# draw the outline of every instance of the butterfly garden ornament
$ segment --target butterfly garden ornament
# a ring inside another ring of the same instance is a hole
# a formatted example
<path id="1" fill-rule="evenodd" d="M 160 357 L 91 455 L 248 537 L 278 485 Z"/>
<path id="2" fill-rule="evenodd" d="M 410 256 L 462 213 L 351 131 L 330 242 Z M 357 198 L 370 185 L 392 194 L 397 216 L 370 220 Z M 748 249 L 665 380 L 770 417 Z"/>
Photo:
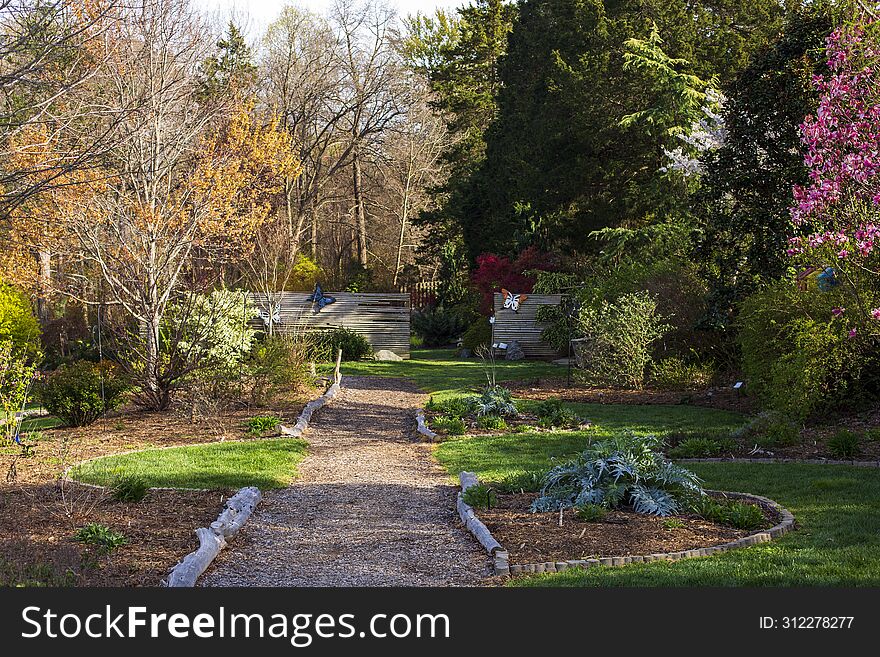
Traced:
<path id="1" fill-rule="evenodd" d="M 528 296 L 524 294 L 514 294 L 502 287 L 503 304 L 503 308 L 511 310 L 516 313 L 519 309 L 520 305 L 525 302 Z"/>
<path id="2" fill-rule="evenodd" d="M 281 308 L 280 302 L 276 304 L 271 304 L 269 310 L 259 309 L 258 313 L 264 324 L 267 328 L 273 325 L 281 323 L 281 318 L 280 314 Z"/>
<path id="3" fill-rule="evenodd" d="M 335 303 L 336 299 L 331 296 L 325 295 L 319 283 L 316 283 L 314 291 L 307 299 L 316 307 L 315 313 L 319 311 L 329 304 Z"/>

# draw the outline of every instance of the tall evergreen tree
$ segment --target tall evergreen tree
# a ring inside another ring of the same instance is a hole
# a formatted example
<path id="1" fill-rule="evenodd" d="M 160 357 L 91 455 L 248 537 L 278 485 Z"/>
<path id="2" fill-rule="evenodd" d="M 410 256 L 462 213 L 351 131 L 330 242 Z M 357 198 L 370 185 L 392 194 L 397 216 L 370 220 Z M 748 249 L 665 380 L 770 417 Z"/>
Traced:
<path id="1" fill-rule="evenodd" d="M 664 42 L 664 53 L 673 61 L 689 61 L 689 66 L 675 69 L 683 74 L 726 82 L 754 50 L 770 41 L 780 25 L 783 11 L 777 0 L 525 0 L 518 5 L 519 15 L 498 70 L 498 112 L 486 134 L 486 156 L 441 208 L 446 220 L 460 225 L 471 256 L 487 250 L 509 254 L 533 243 L 546 248 L 581 250 L 589 246 L 588 233 L 609 226 L 637 226 L 657 220 L 656 171 L 662 164 L 661 141 L 648 131 L 631 129 L 622 119 L 657 102 L 658 89 L 637 72 L 626 70 L 625 45 L 630 39 L 648 39 L 655 24 Z"/>
<path id="2" fill-rule="evenodd" d="M 707 170 L 695 207 L 702 226 L 702 237 L 697 246 L 697 259 L 703 264 L 710 287 L 708 326 L 724 328 L 732 319 L 736 304 L 763 282 L 780 276 L 786 268 L 785 249 L 790 230 L 791 185 L 805 183 L 807 175 L 797 127 L 815 108 L 817 97 L 811 83 L 812 75 L 824 70 L 824 39 L 833 27 L 827 3 L 818 3 L 812 7 L 790 14 L 781 39 L 755 57 L 752 62 L 728 88 L 725 116 L 727 143 L 706 162 Z"/>

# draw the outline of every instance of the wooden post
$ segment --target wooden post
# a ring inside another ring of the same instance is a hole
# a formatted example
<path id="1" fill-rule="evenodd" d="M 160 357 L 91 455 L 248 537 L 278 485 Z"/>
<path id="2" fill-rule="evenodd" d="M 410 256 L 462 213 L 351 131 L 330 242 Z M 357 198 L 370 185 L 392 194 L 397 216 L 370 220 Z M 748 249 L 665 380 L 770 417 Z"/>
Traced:
<path id="1" fill-rule="evenodd" d="M 338 385 L 341 380 L 341 370 L 342 350 L 340 347 L 338 350 L 336 364 L 334 372 L 334 383 Z"/>

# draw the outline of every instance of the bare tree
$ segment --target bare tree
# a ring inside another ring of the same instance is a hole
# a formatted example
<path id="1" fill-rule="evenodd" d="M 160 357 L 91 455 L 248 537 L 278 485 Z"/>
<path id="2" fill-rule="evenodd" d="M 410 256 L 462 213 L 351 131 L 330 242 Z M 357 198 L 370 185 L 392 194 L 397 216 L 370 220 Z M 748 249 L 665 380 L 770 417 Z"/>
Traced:
<path id="1" fill-rule="evenodd" d="M 99 102 L 92 93 L 91 86 L 110 53 L 105 47 L 108 35 L 120 19 L 117 0 L 88 4 L 66 0 L 0 0 L 0 219 L 8 220 L 11 213 L 39 194 L 71 183 L 67 174 L 95 167 L 98 159 L 112 144 L 114 123 L 133 107 L 129 106 L 107 106 Z M 100 125 L 94 120 L 102 117 Z"/>
<path id="2" fill-rule="evenodd" d="M 403 82 L 402 68 L 399 56 L 394 47 L 396 37 L 394 12 L 383 5 L 369 2 L 359 6 L 342 0 L 337 0 L 332 11 L 332 18 L 341 37 L 343 48 L 344 85 L 340 90 L 340 105 L 350 108 L 344 117 L 350 137 L 348 148 L 351 152 L 353 213 L 357 248 L 356 257 L 361 266 L 368 265 L 367 205 L 363 188 L 363 160 L 368 152 L 379 149 L 387 131 L 406 105 L 407 86 Z"/>
<path id="3" fill-rule="evenodd" d="M 429 107 L 430 95 L 423 83 L 416 79 L 409 79 L 411 90 L 409 97 L 410 104 L 403 119 L 390 128 L 383 159 L 379 162 L 383 194 L 376 200 L 397 222 L 397 236 L 392 273 L 392 285 L 396 287 L 405 263 L 407 249 L 412 250 L 418 246 L 412 239 L 412 217 L 429 208 L 432 201 L 431 189 L 437 186 L 442 180 L 444 173 L 442 154 L 450 145 L 452 138 L 447 129 L 444 120 Z"/>
<path id="4" fill-rule="evenodd" d="M 140 108 L 115 127 L 114 146 L 105 158 L 106 180 L 69 224 L 80 245 L 82 258 L 99 269 L 111 302 L 120 305 L 137 324 L 136 338 L 131 342 L 136 359 L 143 364 L 141 387 L 147 404 L 162 409 L 170 402 L 160 380 L 160 347 L 162 318 L 190 262 L 190 257 L 200 237 L 207 207 L 197 197 L 191 179 L 199 154 L 200 138 L 205 127 L 215 118 L 218 108 L 199 104 L 196 72 L 207 54 L 210 42 L 198 17 L 192 14 L 183 0 L 140 0 L 127 10 L 112 33 L 116 56 L 106 69 L 106 98 L 108 105 Z"/>
<path id="5" fill-rule="evenodd" d="M 322 201 L 322 192 L 327 182 L 347 161 L 348 154 L 340 133 L 340 122 L 348 107 L 337 102 L 337 90 L 342 83 L 338 56 L 339 40 L 326 20 L 312 13 L 287 7 L 277 21 L 269 28 L 265 37 L 261 66 L 264 79 L 263 98 L 270 111 L 277 115 L 294 138 L 302 170 L 299 176 L 286 184 L 283 211 L 287 224 L 288 258 L 292 263 L 300 250 L 306 229 L 311 231 L 311 256 L 316 258 L 318 215 Z"/>

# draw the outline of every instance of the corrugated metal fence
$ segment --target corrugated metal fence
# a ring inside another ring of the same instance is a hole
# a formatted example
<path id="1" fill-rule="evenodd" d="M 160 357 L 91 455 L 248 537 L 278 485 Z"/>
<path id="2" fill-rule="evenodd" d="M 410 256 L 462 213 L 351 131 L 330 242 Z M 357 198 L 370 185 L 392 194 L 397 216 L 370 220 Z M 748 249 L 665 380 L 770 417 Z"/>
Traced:
<path id="1" fill-rule="evenodd" d="M 494 293 L 494 307 L 495 321 L 493 338 L 496 343 L 508 343 L 514 340 L 518 341 L 526 357 L 541 358 L 555 358 L 559 356 L 558 352 L 549 344 L 541 340 L 541 334 L 547 325 L 538 322 L 536 317 L 539 307 L 543 305 L 559 305 L 561 301 L 561 295 L 527 295 L 527 299 L 521 304 L 517 312 L 503 308 L 504 299 L 502 293 Z"/>
<path id="2" fill-rule="evenodd" d="M 334 297 L 336 301 L 319 310 L 309 299 L 310 293 L 284 292 L 273 296 L 280 305 L 279 321 L 273 328 L 283 334 L 295 334 L 308 331 L 340 327 L 349 328 L 365 336 L 375 350 L 387 349 L 404 358 L 410 358 L 410 295 L 406 293 L 361 293 L 327 292 L 328 296 Z M 265 294 L 254 293 L 250 295 L 256 307 L 266 310 L 269 305 Z"/>

